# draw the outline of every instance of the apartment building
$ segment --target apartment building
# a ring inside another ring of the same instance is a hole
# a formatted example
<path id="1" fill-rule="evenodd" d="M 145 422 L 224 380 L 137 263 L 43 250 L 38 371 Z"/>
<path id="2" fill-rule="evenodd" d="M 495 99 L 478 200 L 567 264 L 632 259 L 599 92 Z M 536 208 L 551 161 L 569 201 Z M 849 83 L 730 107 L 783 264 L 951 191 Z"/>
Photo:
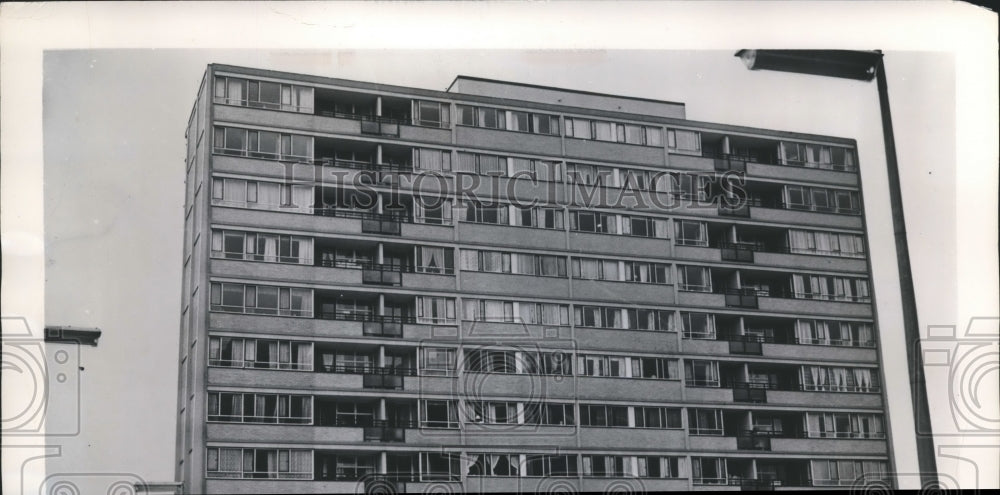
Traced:
<path id="1" fill-rule="evenodd" d="M 214 64 L 206 70 L 187 128 L 186 192 L 176 473 L 186 492 L 233 493 L 681 490 L 802 489 L 885 482 L 892 468 L 855 142 L 847 139 L 687 120 L 684 104 L 459 76 L 445 92 Z"/>

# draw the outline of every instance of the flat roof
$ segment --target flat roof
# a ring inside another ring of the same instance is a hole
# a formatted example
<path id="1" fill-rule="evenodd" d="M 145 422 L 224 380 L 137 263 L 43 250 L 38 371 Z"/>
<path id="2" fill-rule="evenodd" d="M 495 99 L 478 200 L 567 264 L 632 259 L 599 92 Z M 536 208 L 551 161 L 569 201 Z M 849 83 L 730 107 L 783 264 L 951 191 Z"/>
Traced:
<path id="1" fill-rule="evenodd" d="M 505 85 L 516 86 L 578 94 L 592 96 L 605 97 L 637 101 L 676 105 L 685 105 L 685 103 L 672 101 L 622 95 L 564 88 L 527 83 L 516 82 L 492 79 L 473 76 L 459 75 L 458 74 L 446 90 L 449 93 L 459 80 L 465 80 L 485 82 Z"/>

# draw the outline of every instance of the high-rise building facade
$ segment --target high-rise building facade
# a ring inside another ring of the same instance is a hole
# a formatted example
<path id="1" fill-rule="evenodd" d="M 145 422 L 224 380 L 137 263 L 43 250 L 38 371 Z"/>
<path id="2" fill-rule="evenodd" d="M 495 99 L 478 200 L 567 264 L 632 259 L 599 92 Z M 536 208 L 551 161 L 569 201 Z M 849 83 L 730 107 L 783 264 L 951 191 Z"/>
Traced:
<path id="1" fill-rule="evenodd" d="M 850 486 L 861 480 L 880 484 L 892 468 L 855 141 L 687 120 L 683 104 L 458 76 L 446 92 L 212 64 L 207 68 L 188 126 L 176 473 L 186 492 L 230 493 L 490 491 L 767 489 Z"/>

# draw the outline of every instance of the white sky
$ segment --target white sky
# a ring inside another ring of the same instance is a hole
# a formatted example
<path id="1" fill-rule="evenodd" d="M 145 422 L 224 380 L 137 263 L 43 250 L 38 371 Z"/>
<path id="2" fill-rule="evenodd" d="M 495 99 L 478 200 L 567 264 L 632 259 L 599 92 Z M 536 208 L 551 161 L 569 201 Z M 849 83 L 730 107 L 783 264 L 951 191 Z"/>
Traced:
<path id="1" fill-rule="evenodd" d="M 971 316 L 997 316 L 996 191 L 996 18 L 971 16 L 968 6 L 938 2 L 893 5 L 891 14 L 876 1 L 846 10 L 833 1 L 811 6 L 795 3 L 593 4 L 392 5 L 308 4 L 143 5 L 4 5 L 0 13 L 2 115 L 3 315 L 27 315 L 34 328 L 57 323 L 103 328 L 99 347 L 82 349 L 82 434 L 75 438 L 19 443 L 61 445 L 62 455 L 48 459 L 48 473 L 132 473 L 146 480 L 172 480 L 184 182 L 184 130 L 205 64 L 216 62 L 442 90 L 459 74 L 683 102 L 689 119 L 854 138 L 858 140 L 893 429 L 912 430 L 898 302 L 899 298 L 875 84 L 748 70 L 731 54 L 741 47 L 884 49 L 921 325 L 964 325 Z M 997 486 L 998 436 L 939 436 L 939 448 L 965 444 L 958 456 L 976 458 L 979 486 Z M 945 432 L 950 416 L 947 375 L 936 375 L 931 400 L 936 429 Z M 977 475 L 969 464 L 942 457 L 938 468 L 968 485 Z M 912 438 L 896 436 L 898 470 L 916 471 Z M 997 383 L 995 373 L 978 387 L 996 419 Z M 13 489 L 13 457 L 4 451 L 4 490 Z M 550 48 L 544 51 L 496 50 L 502 48 Z M 24 486 L 38 486 L 37 475 Z"/>

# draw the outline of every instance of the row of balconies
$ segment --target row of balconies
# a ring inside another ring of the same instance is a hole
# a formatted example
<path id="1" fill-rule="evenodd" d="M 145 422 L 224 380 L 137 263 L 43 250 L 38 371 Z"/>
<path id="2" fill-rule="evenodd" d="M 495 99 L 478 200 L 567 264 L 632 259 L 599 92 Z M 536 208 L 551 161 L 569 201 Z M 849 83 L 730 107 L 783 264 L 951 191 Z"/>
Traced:
<path id="1" fill-rule="evenodd" d="M 298 390 L 324 390 L 351 393 L 381 394 L 402 398 L 417 396 L 478 396 L 486 390 L 498 397 L 519 397 L 527 390 L 539 391 L 547 400 L 596 400 L 639 401 L 651 398 L 672 398 L 683 403 L 724 405 L 765 403 L 771 406 L 879 408 L 883 405 L 878 385 L 866 387 L 862 393 L 857 386 L 825 386 L 820 389 L 795 382 L 773 383 L 729 378 L 708 382 L 692 380 L 685 381 L 613 377 L 464 373 L 461 377 L 420 374 L 413 376 L 400 375 L 400 370 L 375 370 L 371 373 L 350 373 L 294 372 L 258 369 L 242 369 L 209 367 L 207 383 L 211 386 L 241 387 L 251 384 L 259 387 Z"/>
<path id="2" fill-rule="evenodd" d="M 761 222 L 860 230 L 862 226 L 859 208 L 789 204 L 784 199 L 781 184 L 750 181 L 741 186 L 744 191 L 729 199 L 707 185 L 701 192 L 679 190 L 675 184 L 671 192 L 619 187 L 607 187 L 537 180 L 521 175 L 513 178 L 490 176 L 433 172 L 429 175 L 415 171 L 409 162 L 375 164 L 367 161 L 329 158 L 314 160 L 275 161 L 218 154 L 213 157 L 213 172 L 252 175 L 263 179 L 319 182 L 330 188 L 349 188 L 409 194 L 417 193 L 427 196 L 443 195 L 484 200 L 501 199 L 527 204 L 534 202 L 592 208 L 630 209 L 637 212 L 661 213 L 666 212 L 695 217 L 716 218 L 742 217 Z"/>
<path id="3" fill-rule="evenodd" d="M 847 185 L 857 185 L 856 167 L 852 166 L 788 161 L 778 157 L 778 141 L 759 138 L 740 138 L 725 136 L 724 139 L 739 139 L 756 141 L 743 150 L 729 150 L 728 154 L 721 143 L 706 141 L 704 150 L 666 154 L 663 147 L 636 145 L 585 139 L 564 138 L 558 135 L 549 135 L 456 125 L 453 131 L 447 121 L 410 118 L 409 101 L 398 100 L 398 110 L 386 107 L 379 117 L 373 105 L 353 105 L 349 112 L 318 106 L 314 114 L 284 112 L 261 108 L 252 108 L 230 105 L 215 105 L 215 120 L 227 123 L 261 125 L 291 130 L 315 131 L 380 140 L 390 143 L 399 140 L 442 145 L 516 151 L 550 157 L 563 156 L 591 160 L 600 160 L 662 166 L 669 162 L 671 167 L 708 172 L 723 171 L 740 171 L 752 176 L 781 178 L 791 176 Z M 722 134 L 705 133 L 707 139 L 710 134 L 720 141 Z"/>

